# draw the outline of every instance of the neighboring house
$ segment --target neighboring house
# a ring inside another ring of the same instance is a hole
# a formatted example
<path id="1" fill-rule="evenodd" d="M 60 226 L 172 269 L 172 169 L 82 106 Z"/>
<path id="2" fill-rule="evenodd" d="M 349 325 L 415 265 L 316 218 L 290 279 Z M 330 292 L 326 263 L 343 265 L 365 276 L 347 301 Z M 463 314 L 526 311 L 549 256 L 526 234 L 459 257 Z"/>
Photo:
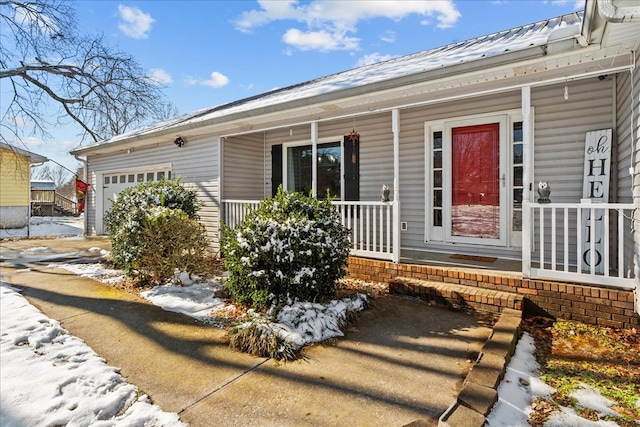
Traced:
<path id="1" fill-rule="evenodd" d="M 116 193 L 138 182 L 173 177 L 196 186 L 205 204 L 200 215 L 216 244 L 221 220 L 234 225 L 250 207 L 282 185 L 286 190 L 311 191 L 322 197 L 329 190 L 336 198 L 345 223 L 352 229 L 353 255 L 387 261 L 379 269 L 390 269 L 408 259 L 429 260 L 433 253 L 520 260 L 524 280 L 544 279 L 610 287 L 623 290 L 620 298 L 628 298 L 638 286 L 640 230 L 633 225 L 640 196 L 640 168 L 638 152 L 640 73 L 637 69 L 640 43 L 640 8 L 635 1 L 587 0 L 583 11 L 339 73 L 212 108 L 201 110 L 116 137 L 97 145 L 76 149 L 72 154 L 85 157 L 88 180 L 92 185 L 87 204 L 87 233 L 104 233 L 103 217 Z M 550 200 L 538 198 L 537 187 L 542 180 L 551 187 Z M 390 186 L 390 201 L 381 201 L 381 187 Z M 547 300 L 545 310 L 559 312 Z"/>
<path id="2" fill-rule="evenodd" d="M 31 190 L 54 191 L 57 189 L 56 183 L 54 181 L 50 180 L 31 180 L 30 182 Z"/>
<path id="3" fill-rule="evenodd" d="M 13 228 L 22 228 L 28 225 L 30 214 L 30 188 L 31 166 L 35 164 L 40 164 L 47 161 L 46 157 L 0 142 L 0 228 L 4 229 Z"/>
<path id="4" fill-rule="evenodd" d="M 50 180 L 33 180 L 31 183 L 31 204 L 33 216 L 67 216 L 76 215 L 79 213 L 76 201 L 72 200 L 58 192 L 58 188 L 55 182 Z"/>

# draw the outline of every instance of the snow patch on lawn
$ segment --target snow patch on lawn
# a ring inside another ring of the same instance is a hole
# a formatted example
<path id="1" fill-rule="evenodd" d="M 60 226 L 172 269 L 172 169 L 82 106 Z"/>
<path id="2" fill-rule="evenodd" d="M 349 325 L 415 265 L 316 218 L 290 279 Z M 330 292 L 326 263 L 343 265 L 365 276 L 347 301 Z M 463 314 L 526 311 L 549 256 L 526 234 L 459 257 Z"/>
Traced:
<path id="1" fill-rule="evenodd" d="M 116 368 L 111 367 L 81 340 L 71 335 L 56 321 L 47 317 L 34 307 L 14 288 L 0 281 L 0 321 L 2 325 L 0 361 L 0 407 L 0 426 L 47 425 L 89 425 L 102 427 L 113 426 L 147 425 L 162 426 L 185 426 L 175 413 L 167 413 L 151 403 L 146 395 L 139 396 L 137 388 L 125 382 Z"/>

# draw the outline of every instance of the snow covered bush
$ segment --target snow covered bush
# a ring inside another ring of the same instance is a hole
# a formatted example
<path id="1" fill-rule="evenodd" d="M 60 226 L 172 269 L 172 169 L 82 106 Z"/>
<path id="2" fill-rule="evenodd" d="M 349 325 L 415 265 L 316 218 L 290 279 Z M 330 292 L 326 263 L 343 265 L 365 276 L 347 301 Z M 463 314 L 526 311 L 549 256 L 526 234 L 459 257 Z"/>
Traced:
<path id="1" fill-rule="evenodd" d="M 323 301 L 334 296 L 337 280 L 344 276 L 349 252 L 348 230 L 343 226 L 338 213 L 329 200 L 321 200 L 298 193 L 279 190 L 274 197 L 263 200 L 258 208 L 248 213 L 243 222 L 233 229 L 223 226 L 221 248 L 224 258 L 224 265 L 229 274 L 225 285 L 233 302 L 260 310 L 297 301 Z"/>
<path id="2" fill-rule="evenodd" d="M 344 336 L 342 329 L 357 313 L 365 308 L 369 302 L 369 298 L 363 294 L 358 294 L 351 298 L 344 298 L 340 300 L 333 300 L 325 304 L 306 302 L 297 302 L 291 305 L 284 306 L 275 316 L 271 309 L 265 314 L 259 314 L 250 309 L 245 320 L 235 325 L 228 333 L 230 346 L 240 351 L 263 357 L 269 357 L 278 360 L 294 360 L 300 357 L 302 348 L 309 343 L 317 343 L 333 338 Z"/>
<path id="3" fill-rule="evenodd" d="M 105 226 L 112 243 L 112 255 L 115 265 L 124 270 L 127 275 L 143 278 L 149 278 L 156 275 L 164 278 L 171 267 L 157 264 L 147 265 L 151 256 L 157 257 L 181 254 L 180 257 L 166 260 L 176 268 L 184 268 L 180 263 L 190 256 L 196 254 L 200 256 L 204 253 L 202 244 L 205 240 L 204 230 L 197 222 L 197 212 L 200 206 L 195 189 L 186 188 L 178 181 L 163 180 L 161 181 L 141 183 L 136 186 L 125 189 L 118 196 L 105 216 Z M 151 273 L 150 267 L 160 268 L 162 272 Z M 193 262 L 186 267 L 198 269 L 192 266 L 198 260 L 193 258 Z"/>
<path id="4" fill-rule="evenodd" d="M 163 207 L 152 207 L 144 218 L 140 232 L 144 244 L 138 255 L 132 262 L 132 268 L 144 282 L 163 283 L 169 281 L 175 274 L 177 270 L 204 277 L 208 275 L 210 262 L 209 247 L 204 226 L 194 219 L 189 218 L 187 214 L 182 210 Z"/>

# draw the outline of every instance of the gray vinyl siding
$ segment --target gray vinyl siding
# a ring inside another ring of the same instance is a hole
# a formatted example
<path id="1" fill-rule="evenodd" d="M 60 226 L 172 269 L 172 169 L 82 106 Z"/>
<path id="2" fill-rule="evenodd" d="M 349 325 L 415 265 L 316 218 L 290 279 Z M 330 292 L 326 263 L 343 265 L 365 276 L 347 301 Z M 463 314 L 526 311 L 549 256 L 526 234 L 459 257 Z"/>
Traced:
<path id="1" fill-rule="evenodd" d="M 532 105 L 535 109 L 534 136 L 534 175 L 533 180 L 534 190 L 539 181 L 547 181 L 551 188 L 551 201 L 557 203 L 578 203 L 583 196 L 584 153 L 586 132 L 613 127 L 613 93 L 611 81 L 594 78 L 568 83 L 569 100 L 564 100 L 564 84 L 553 85 L 532 90 Z M 570 264 L 576 265 L 576 234 L 574 229 L 569 236 Z M 537 258 L 540 243 L 538 228 L 539 218 L 535 216 L 535 258 Z M 560 217 L 556 220 L 559 234 L 564 220 Z M 548 254 L 551 236 L 548 232 L 545 237 Z M 570 217 L 570 222 L 576 222 L 575 214 Z M 562 246 L 558 246 L 558 258 L 562 252 Z M 538 194 L 534 192 L 534 201 Z M 545 223 L 549 223 L 548 217 Z M 558 245 L 564 244 L 559 241 Z"/>
<path id="2" fill-rule="evenodd" d="M 319 139 L 337 137 L 342 141 L 354 128 L 360 135 L 360 159 L 358 159 L 360 166 L 360 201 L 379 201 L 381 196 L 381 190 L 383 183 L 393 189 L 393 137 L 391 125 L 391 113 L 382 113 L 354 119 L 320 123 L 318 127 Z M 350 162 L 351 159 L 344 158 L 343 162 Z"/>
<path id="3" fill-rule="evenodd" d="M 639 82 L 636 74 L 634 84 L 635 93 L 632 98 L 631 89 L 631 78 L 630 73 L 620 73 L 616 79 L 616 99 L 617 107 L 616 122 L 617 156 L 618 160 L 617 167 L 617 202 L 624 203 L 633 203 L 633 183 L 629 168 L 635 168 L 633 161 L 633 145 L 631 128 L 635 128 L 634 132 L 638 132 L 637 123 L 632 125 L 632 108 L 631 104 L 633 99 L 638 99 L 637 86 Z M 625 234 L 624 249 L 624 261 L 625 269 L 629 271 L 633 271 L 634 238 L 633 233 L 628 232 Z M 632 224 L 630 219 L 625 221 L 625 231 L 632 230 Z"/>
<path id="4" fill-rule="evenodd" d="M 616 134 L 618 142 L 618 201 L 622 203 L 637 202 L 640 198 L 640 164 L 638 160 L 640 153 L 638 138 L 640 134 L 640 73 L 636 70 L 632 73 L 622 73 L 617 76 L 617 90 L 616 94 L 617 110 L 617 130 Z M 631 270 L 636 278 L 640 276 L 640 262 L 637 257 L 640 252 L 640 231 L 630 220 L 625 222 L 625 228 L 635 232 L 629 233 L 624 243 L 625 259 L 625 268 Z M 636 225 L 639 220 L 638 212 L 634 210 L 633 221 Z M 630 175 L 629 168 L 634 168 L 634 178 Z M 636 55 L 636 62 L 640 59 L 640 55 Z M 637 296 L 636 301 L 640 301 Z"/>
<path id="5" fill-rule="evenodd" d="M 261 200 L 264 195 L 264 183 L 266 175 L 263 137 L 262 133 L 225 138 L 223 144 L 223 199 L 248 200 Z"/>
<path id="6" fill-rule="evenodd" d="M 218 148 L 217 139 L 209 137 L 196 140 L 189 140 L 184 146 L 179 148 L 172 143 L 161 143 L 162 145 L 145 148 L 136 148 L 130 153 L 122 152 L 106 155 L 97 155 L 88 157 L 88 171 L 91 183 L 94 188 L 90 192 L 88 208 L 88 231 L 92 234 L 96 234 L 96 214 L 103 214 L 100 212 L 96 213 L 96 185 L 102 185 L 101 181 L 96 183 L 97 174 L 105 172 L 114 172 L 164 164 L 171 164 L 172 178 L 179 177 L 182 183 L 196 186 L 198 193 L 198 197 L 204 203 L 199 213 L 202 222 L 206 227 L 208 235 L 217 246 L 218 236 L 219 190 L 218 186 L 219 170 Z"/>

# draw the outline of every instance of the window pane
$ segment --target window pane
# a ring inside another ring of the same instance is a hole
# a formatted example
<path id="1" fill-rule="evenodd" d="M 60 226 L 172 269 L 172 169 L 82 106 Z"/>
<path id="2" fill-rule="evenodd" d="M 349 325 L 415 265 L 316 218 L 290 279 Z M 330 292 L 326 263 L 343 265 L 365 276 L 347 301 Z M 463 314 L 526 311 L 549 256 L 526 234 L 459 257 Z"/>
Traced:
<path id="1" fill-rule="evenodd" d="M 110 184 L 110 178 L 109 176 L 105 176 L 104 179 L 104 183 L 106 184 Z"/>
<path id="2" fill-rule="evenodd" d="M 165 176 L 165 172 L 163 170 L 162 172 L 158 172 L 157 175 L 157 180 L 163 180 Z"/>
<path id="3" fill-rule="evenodd" d="M 438 209 L 434 209 L 433 214 L 433 225 L 436 226 L 442 226 L 442 210 Z"/>
<path id="4" fill-rule="evenodd" d="M 333 198 L 339 199 L 341 195 L 341 149 L 340 142 L 331 142 L 333 143 L 318 144 L 317 153 L 317 194 L 319 198 L 325 198 L 328 190 Z M 312 149 L 311 145 L 287 147 L 287 191 L 294 191 L 309 194 L 312 188 Z"/>
<path id="5" fill-rule="evenodd" d="M 153 181 L 154 179 L 154 174 L 152 171 L 151 173 L 147 173 L 147 181 Z"/>
<path id="6" fill-rule="evenodd" d="M 317 169 L 318 181 L 317 189 L 319 198 L 325 198 L 328 191 L 333 198 L 339 199 L 341 194 L 341 149 L 339 141 L 334 143 L 322 144 L 318 145 L 317 159 L 318 163 Z"/>
<path id="7" fill-rule="evenodd" d="M 433 133 L 433 149 L 435 150 L 442 149 L 442 132 L 440 131 Z"/>
<path id="8" fill-rule="evenodd" d="M 144 180 L 144 174 L 140 173 L 141 174 L 137 174 L 137 182 L 143 182 Z"/>
<path id="9" fill-rule="evenodd" d="M 442 190 L 434 190 L 433 198 L 434 196 L 433 205 L 435 207 L 442 207 Z"/>
<path id="10" fill-rule="evenodd" d="M 442 151 L 437 151 L 433 153 L 434 157 L 434 165 L 433 167 L 437 169 L 441 169 L 442 167 Z"/>
<path id="11" fill-rule="evenodd" d="M 290 147 L 287 148 L 287 191 L 292 191 L 301 192 L 305 194 L 309 194 L 312 188 L 312 169 L 311 165 L 312 155 L 312 150 L 310 145 L 306 146 Z"/>
<path id="12" fill-rule="evenodd" d="M 523 184 L 523 167 L 521 166 L 515 166 L 514 169 L 514 186 L 522 186 Z"/>
<path id="13" fill-rule="evenodd" d="M 521 207 L 522 202 L 523 198 L 523 190 L 521 189 L 514 189 L 513 191 L 513 195 L 514 207 Z"/>
<path id="14" fill-rule="evenodd" d="M 172 174 L 171 176 L 171 171 L 168 171 L 167 174 L 167 179 L 169 179 L 170 181 Z"/>
<path id="15" fill-rule="evenodd" d="M 128 174 L 128 182 L 131 183 L 135 182 L 135 176 L 134 174 L 130 174 L 129 176 Z"/>
<path id="16" fill-rule="evenodd" d="M 522 122 L 515 122 L 513 126 L 513 141 L 515 142 L 519 142 L 523 141 Z"/>
<path id="17" fill-rule="evenodd" d="M 523 162 L 523 145 L 521 144 L 514 144 L 513 147 L 513 163 L 516 164 L 522 164 Z"/>
<path id="18" fill-rule="evenodd" d="M 442 170 L 437 170 L 433 172 L 433 186 L 437 188 L 441 188 L 442 186 Z"/>

